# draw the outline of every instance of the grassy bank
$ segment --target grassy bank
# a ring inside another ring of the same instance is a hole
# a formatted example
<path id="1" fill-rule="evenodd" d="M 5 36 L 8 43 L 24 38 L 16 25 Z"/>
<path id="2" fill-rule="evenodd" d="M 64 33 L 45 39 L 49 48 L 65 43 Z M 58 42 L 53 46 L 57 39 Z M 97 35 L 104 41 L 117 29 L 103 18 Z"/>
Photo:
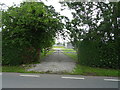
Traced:
<path id="1" fill-rule="evenodd" d="M 85 66 L 79 64 L 78 63 L 71 74 L 76 75 L 88 75 L 92 76 L 90 75 L 95 76 L 117 76 L 115 77 L 120 76 L 119 71 L 120 73 L 120 70 L 108 69 L 101 68 L 97 68 Z M 67 49 L 64 48 L 63 50 L 65 55 L 69 56 L 70 57 L 77 62 L 77 54 L 73 53 L 68 53 L 68 50 L 70 51 L 69 52 L 73 51 L 71 52 L 75 52 L 73 49 Z"/>

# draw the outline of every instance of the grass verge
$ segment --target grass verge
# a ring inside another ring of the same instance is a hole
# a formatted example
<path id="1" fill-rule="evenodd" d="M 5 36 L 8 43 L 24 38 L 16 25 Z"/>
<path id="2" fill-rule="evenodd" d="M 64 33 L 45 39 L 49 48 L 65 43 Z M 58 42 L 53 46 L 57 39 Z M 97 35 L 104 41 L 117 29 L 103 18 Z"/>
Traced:
<path id="1" fill-rule="evenodd" d="M 88 76 L 86 75 L 93 76 L 113 76 L 117 77 L 120 76 L 119 71 L 120 73 L 120 70 L 109 69 L 99 68 L 92 67 L 80 65 L 81 64 L 77 64 L 72 73 L 69 74 L 76 75 L 84 75 Z M 77 62 L 78 62 L 77 59 L 77 54 L 73 53 L 68 53 L 65 51 L 69 49 L 63 49 L 64 52 L 63 53 L 71 58 Z"/>
<path id="2" fill-rule="evenodd" d="M 53 46 L 53 48 L 66 48 L 63 46 Z"/>
<path id="3" fill-rule="evenodd" d="M 65 48 L 61 49 L 65 52 L 77 52 L 73 49 Z"/>
<path id="4" fill-rule="evenodd" d="M 25 68 L 21 66 L 2 66 L 2 72 L 14 72 L 21 73 L 26 72 Z"/>
<path id="5" fill-rule="evenodd" d="M 31 65 L 41 63 L 39 62 L 34 62 L 30 64 L 26 64 L 18 66 L 2 66 L 2 67 L 1 71 L 4 72 L 10 72 L 23 73 L 45 73 L 43 72 L 37 72 L 31 71 L 27 71 L 27 69 L 29 69 Z M 44 56 L 43 52 L 42 54 L 41 52 L 41 59 L 45 58 L 46 56 L 51 55 L 54 51 L 55 50 L 51 50 Z"/>
<path id="6" fill-rule="evenodd" d="M 76 51 L 72 49 L 63 48 L 62 50 L 64 54 L 70 57 L 77 62 L 79 61 L 77 61 L 78 59 L 77 58 Z"/>
<path id="7" fill-rule="evenodd" d="M 53 54 L 54 50 L 52 49 L 48 52 L 47 53 L 45 56 L 44 53 L 41 53 L 41 59 L 42 59 L 49 55 Z"/>
<path id="8" fill-rule="evenodd" d="M 78 62 L 77 55 L 74 53 L 63 53 L 68 56 L 74 60 L 76 61 L 74 62 Z"/>
<path id="9" fill-rule="evenodd" d="M 73 74 L 77 74 L 78 75 L 79 74 L 84 75 L 97 76 L 113 76 L 117 77 L 120 76 L 119 74 L 120 70 L 109 69 L 97 68 L 90 67 L 86 66 L 84 66 L 77 64 L 72 73 Z"/>
<path id="10" fill-rule="evenodd" d="M 24 68 L 21 64 L 21 66 L 3 66 L 2 68 L 2 72 L 8 72 L 21 73 L 39 73 L 44 74 L 46 72 L 41 72 L 31 71 L 27 71 L 27 70 L 29 67 L 24 66 Z"/>

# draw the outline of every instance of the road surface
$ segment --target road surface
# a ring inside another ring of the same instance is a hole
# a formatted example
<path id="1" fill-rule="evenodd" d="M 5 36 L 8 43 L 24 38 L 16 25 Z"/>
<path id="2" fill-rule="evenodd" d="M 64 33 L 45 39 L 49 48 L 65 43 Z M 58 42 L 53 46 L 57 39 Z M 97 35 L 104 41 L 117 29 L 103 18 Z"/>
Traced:
<path id="1" fill-rule="evenodd" d="M 118 82 L 119 82 L 117 78 L 115 77 L 103 77 L 89 76 L 73 75 L 63 75 L 47 74 L 31 74 L 15 73 L 3 73 L 2 78 L 2 87 L 5 88 L 118 88 Z"/>
<path id="2" fill-rule="evenodd" d="M 75 68 L 76 64 L 74 60 L 67 56 L 62 53 L 61 54 L 62 50 L 59 48 L 54 48 L 55 52 L 53 54 L 46 57 L 42 60 L 40 64 L 36 64 L 35 67 L 33 67 L 27 70 L 30 71 L 44 72 L 55 73 L 64 73 L 69 72 L 67 73 L 73 72 L 71 71 Z"/>
<path id="3" fill-rule="evenodd" d="M 90 76 L 72 75 L 66 75 L 48 74 L 36 74 L 28 73 L 30 74 L 16 73 L 3 73 L 2 76 L 2 87 L 5 88 L 118 88 L 118 81 L 120 84 L 120 80 L 118 78 L 114 77 L 104 77 Z M 51 56 L 45 58 L 44 61 L 39 64 L 34 68 L 30 69 L 32 70 L 41 71 L 45 71 L 45 72 L 49 71 L 56 72 L 61 72 L 66 71 L 71 72 L 75 66 L 75 62 L 73 60 L 61 53 L 59 52 L 62 51 L 57 49 L 55 53 L 53 55 L 49 55 Z"/>

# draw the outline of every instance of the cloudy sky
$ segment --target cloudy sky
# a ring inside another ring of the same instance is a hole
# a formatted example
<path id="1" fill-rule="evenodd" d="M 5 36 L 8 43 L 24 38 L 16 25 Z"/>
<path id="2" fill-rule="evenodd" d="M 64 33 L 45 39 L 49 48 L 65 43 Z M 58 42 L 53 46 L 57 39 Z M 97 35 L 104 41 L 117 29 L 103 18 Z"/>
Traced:
<path id="1" fill-rule="evenodd" d="M 44 0 L 40 0 L 43 1 L 46 5 L 52 5 L 55 9 L 56 11 L 62 13 L 60 14 L 68 17 L 70 18 L 68 19 L 72 19 L 72 16 L 70 10 L 66 9 L 62 11 L 61 12 L 61 7 L 62 7 L 60 3 L 59 4 L 59 0 L 46 0 L 48 1 Z M 19 4 L 24 1 L 26 0 L 0 0 L 0 3 L 3 3 L 7 5 L 8 6 L 12 6 L 14 4 Z M 38 1 L 39 1 L 39 0 L 38 0 Z"/>
<path id="2" fill-rule="evenodd" d="M 72 19 L 72 15 L 69 9 L 66 8 L 65 10 L 61 11 L 61 7 L 62 7 L 60 3 L 59 4 L 59 0 L 46 0 L 48 1 L 44 0 L 40 0 L 42 1 L 47 5 L 52 5 L 58 13 L 59 12 L 61 13 L 59 14 L 66 16 L 70 19 Z M 6 6 L 3 8 L 6 8 L 7 5 L 9 7 L 13 5 L 13 4 L 17 4 L 18 5 L 22 2 L 26 0 L 0 0 L 0 3 L 4 3 Z M 59 39 L 56 40 L 56 42 L 61 42 L 61 43 L 69 41 L 66 37 L 66 41 L 65 39 L 64 41 L 60 35 Z"/>

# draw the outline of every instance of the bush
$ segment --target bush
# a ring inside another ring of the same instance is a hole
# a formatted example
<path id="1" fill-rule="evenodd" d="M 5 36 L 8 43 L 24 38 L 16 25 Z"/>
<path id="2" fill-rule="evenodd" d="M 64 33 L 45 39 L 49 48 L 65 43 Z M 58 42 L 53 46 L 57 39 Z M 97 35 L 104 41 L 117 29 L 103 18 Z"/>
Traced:
<path id="1" fill-rule="evenodd" d="M 119 59 L 118 61 L 118 55 L 117 51 L 115 47 L 116 47 L 116 44 L 113 42 L 105 43 L 93 41 L 83 41 L 79 44 L 78 55 L 78 59 L 80 64 L 89 66 L 94 67 L 107 68 L 120 69 L 120 66 L 118 64 Z"/>
<path id="2" fill-rule="evenodd" d="M 54 37 L 56 37 L 56 33 L 62 30 L 62 29 L 64 25 L 65 24 L 61 23 L 61 16 L 58 17 L 59 14 L 56 12 L 52 6 L 46 6 L 44 3 L 40 2 L 23 2 L 18 6 L 14 5 L 10 7 L 9 6 L 7 10 L 2 10 L 2 16 L 3 14 L 2 21 L 2 41 L 3 41 L 2 45 L 3 51 L 3 55 L 2 64 L 5 65 L 19 65 L 24 63 L 37 62 L 39 61 L 40 53 L 44 49 L 46 49 L 50 47 L 54 44 Z"/>
<path id="3" fill-rule="evenodd" d="M 30 63 L 36 60 L 37 62 L 36 57 L 35 49 L 34 49 L 30 50 L 32 49 L 27 49 L 19 46 L 19 47 L 15 45 L 13 46 L 14 45 L 6 46 L 3 45 L 2 54 L 2 65 L 18 65 L 28 63 Z"/>

